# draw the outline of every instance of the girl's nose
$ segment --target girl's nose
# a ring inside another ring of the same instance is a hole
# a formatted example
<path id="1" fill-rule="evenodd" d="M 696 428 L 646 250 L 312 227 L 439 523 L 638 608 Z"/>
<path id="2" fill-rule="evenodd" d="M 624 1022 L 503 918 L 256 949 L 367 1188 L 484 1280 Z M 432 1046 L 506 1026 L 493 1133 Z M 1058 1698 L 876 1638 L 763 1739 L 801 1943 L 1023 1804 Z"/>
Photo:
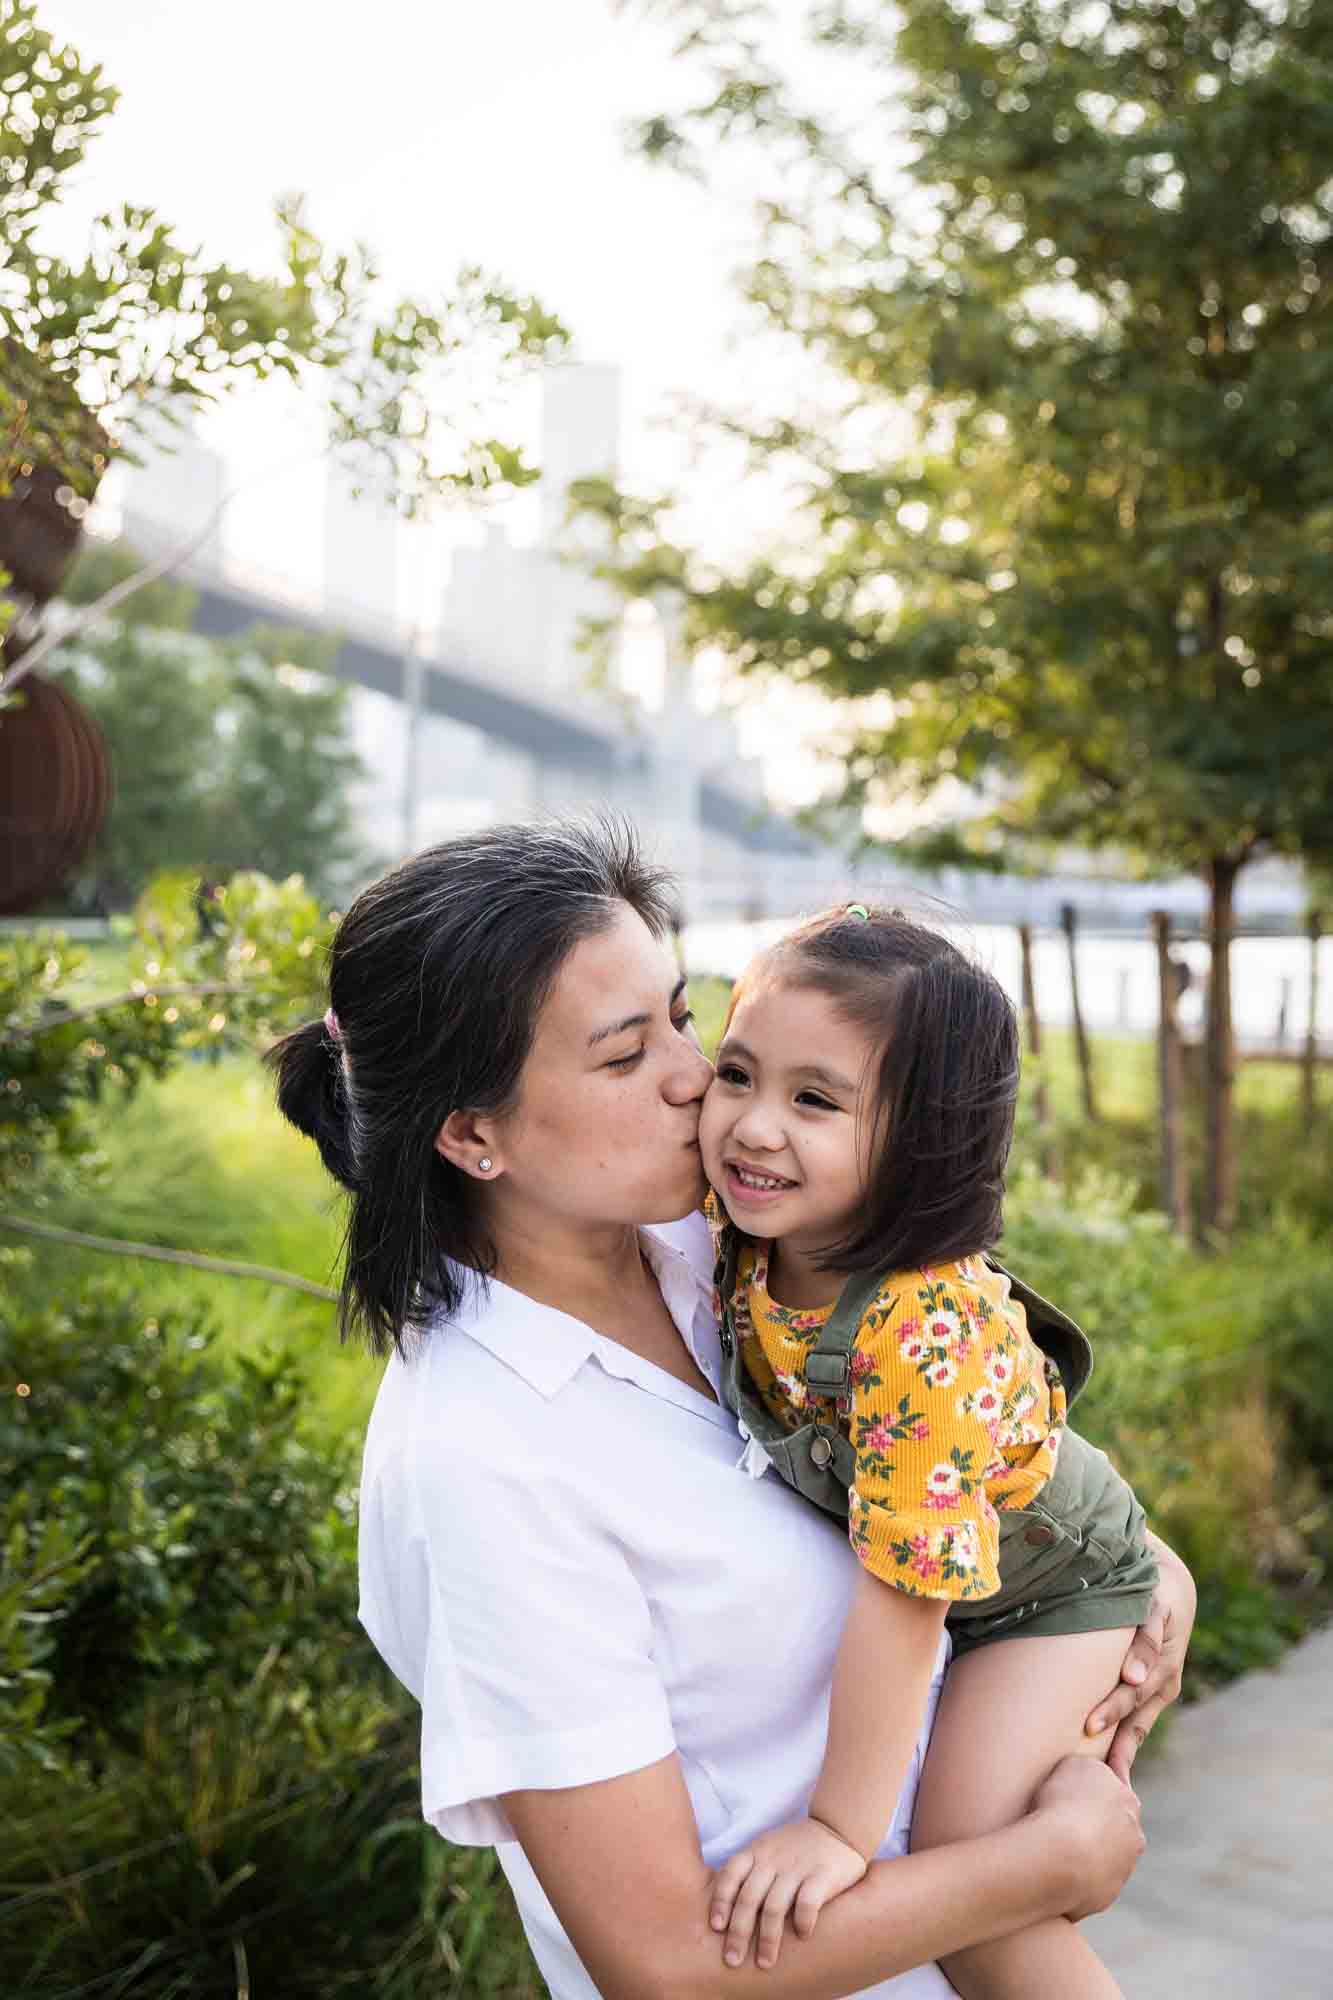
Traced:
<path id="1" fill-rule="evenodd" d="M 780 1150 L 786 1143 L 780 1120 L 758 1100 L 752 1098 L 745 1106 L 733 1129 L 737 1143 L 744 1147 L 756 1150 Z"/>

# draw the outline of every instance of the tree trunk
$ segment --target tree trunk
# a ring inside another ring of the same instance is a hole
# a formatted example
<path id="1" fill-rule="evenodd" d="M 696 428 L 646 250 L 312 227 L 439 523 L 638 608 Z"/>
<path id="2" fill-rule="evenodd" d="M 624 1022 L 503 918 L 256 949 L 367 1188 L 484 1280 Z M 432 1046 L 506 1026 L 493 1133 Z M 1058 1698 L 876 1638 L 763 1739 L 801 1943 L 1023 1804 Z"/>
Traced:
<path id="1" fill-rule="evenodd" d="M 1175 1235 L 1185 1236 L 1188 1220 L 1188 1192 L 1183 1139 L 1183 1054 L 1177 1018 L 1177 972 L 1170 953 L 1170 917 L 1160 910 L 1152 915 L 1158 969 L 1159 1001 L 1158 1058 L 1161 1181 L 1161 1203 Z"/>
<path id="2" fill-rule="evenodd" d="M 1205 1242 L 1224 1241 L 1234 1227 L 1236 1203 L 1236 1170 L 1233 1123 L 1235 1055 L 1232 1015 L 1230 950 L 1234 926 L 1234 890 L 1241 863 L 1227 856 L 1214 856 L 1208 867 L 1210 968 L 1205 1047 L 1205 1156 L 1201 1232 Z"/>
<path id="3" fill-rule="evenodd" d="M 1021 963 L 1022 1002 L 1028 1052 L 1034 1077 L 1034 1108 L 1039 1137 L 1039 1166 L 1044 1176 L 1051 1178 L 1053 1171 L 1050 1138 L 1050 1110 L 1042 1056 L 1041 1024 L 1037 1005 L 1033 967 L 1031 925 L 1024 923 L 1018 926 Z"/>
<path id="4" fill-rule="evenodd" d="M 1307 1134 L 1313 1133 L 1316 1118 L 1317 1096 L 1319 971 L 1319 946 L 1322 933 L 1322 912 L 1312 907 L 1307 916 L 1307 934 L 1309 942 L 1307 1024 L 1302 1063 L 1302 1113 L 1304 1129 Z"/>
<path id="5" fill-rule="evenodd" d="M 1072 1010 L 1072 1018 L 1084 1114 L 1090 1122 L 1096 1122 L 1097 1116 L 1090 1049 L 1082 1012 L 1078 973 L 1076 942 L 1077 921 L 1074 906 L 1066 902 L 1061 909 L 1061 923 L 1067 942 Z"/>

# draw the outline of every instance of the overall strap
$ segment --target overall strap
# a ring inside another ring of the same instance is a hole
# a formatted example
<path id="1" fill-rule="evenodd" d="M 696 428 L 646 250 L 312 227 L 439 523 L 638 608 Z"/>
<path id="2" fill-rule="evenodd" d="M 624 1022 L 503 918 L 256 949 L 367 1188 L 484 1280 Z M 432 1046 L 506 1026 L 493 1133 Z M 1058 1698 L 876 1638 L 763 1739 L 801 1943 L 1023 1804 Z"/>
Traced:
<path id="1" fill-rule="evenodd" d="M 1088 1337 L 1073 1319 L 1008 1270 L 993 1254 L 987 1253 L 985 1260 L 992 1270 L 1008 1279 L 1011 1297 L 1024 1308 L 1029 1332 L 1039 1349 L 1055 1361 L 1065 1389 L 1067 1404 L 1070 1408 L 1086 1385 L 1093 1371 L 1094 1354 Z"/>
<path id="2" fill-rule="evenodd" d="M 807 1386 L 823 1396 L 845 1397 L 850 1391 L 850 1356 L 857 1332 L 866 1312 L 880 1291 L 887 1274 L 882 1271 L 870 1270 L 851 1274 L 845 1284 L 815 1346 L 805 1359 L 804 1378 Z"/>

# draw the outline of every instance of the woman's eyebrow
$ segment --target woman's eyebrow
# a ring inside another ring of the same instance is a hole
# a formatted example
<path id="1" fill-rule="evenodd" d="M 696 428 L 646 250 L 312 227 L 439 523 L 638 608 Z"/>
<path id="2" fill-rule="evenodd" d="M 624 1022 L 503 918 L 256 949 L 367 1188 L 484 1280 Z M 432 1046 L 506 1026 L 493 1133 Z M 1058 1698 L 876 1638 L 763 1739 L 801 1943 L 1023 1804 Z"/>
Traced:
<path id="1" fill-rule="evenodd" d="M 645 1012 L 640 1012 L 598 1028 L 589 1035 L 587 1047 L 591 1048 L 631 1028 L 648 1026 L 652 1016 Z M 672 1009 L 685 990 L 688 982 L 686 975 L 682 975 L 673 989 L 667 1007 Z"/>

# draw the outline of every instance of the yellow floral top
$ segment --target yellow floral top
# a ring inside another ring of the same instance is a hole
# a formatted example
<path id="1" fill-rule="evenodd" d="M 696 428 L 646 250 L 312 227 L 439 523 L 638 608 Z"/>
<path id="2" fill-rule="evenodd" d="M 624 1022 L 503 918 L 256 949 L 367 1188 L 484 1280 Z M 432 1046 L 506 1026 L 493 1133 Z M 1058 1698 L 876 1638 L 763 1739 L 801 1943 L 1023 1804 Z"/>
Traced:
<path id="1" fill-rule="evenodd" d="M 1009 1297 L 1009 1280 L 979 1257 L 887 1276 L 861 1322 L 850 1356 L 850 1392 L 840 1405 L 807 1388 L 803 1366 L 833 1308 L 790 1310 L 772 1300 L 767 1290 L 768 1246 L 747 1244 L 741 1251 L 731 1315 L 753 1391 L 777 1419 L 793 1430 L 821 1416 L 838 1424 L 856 1450 L 856 1472 L 849 1494 L 849 1534 L 860 1560 L 870 1572 L 910 1594 L 953 1600 L 988 1597 L 999 1588 L 997 1508 L 1021 1508 L 1033 1499 L 1052 1475 L 1067 1410 L 1059 1371 L 1030 1338 L 1022 1305 Z"/>

